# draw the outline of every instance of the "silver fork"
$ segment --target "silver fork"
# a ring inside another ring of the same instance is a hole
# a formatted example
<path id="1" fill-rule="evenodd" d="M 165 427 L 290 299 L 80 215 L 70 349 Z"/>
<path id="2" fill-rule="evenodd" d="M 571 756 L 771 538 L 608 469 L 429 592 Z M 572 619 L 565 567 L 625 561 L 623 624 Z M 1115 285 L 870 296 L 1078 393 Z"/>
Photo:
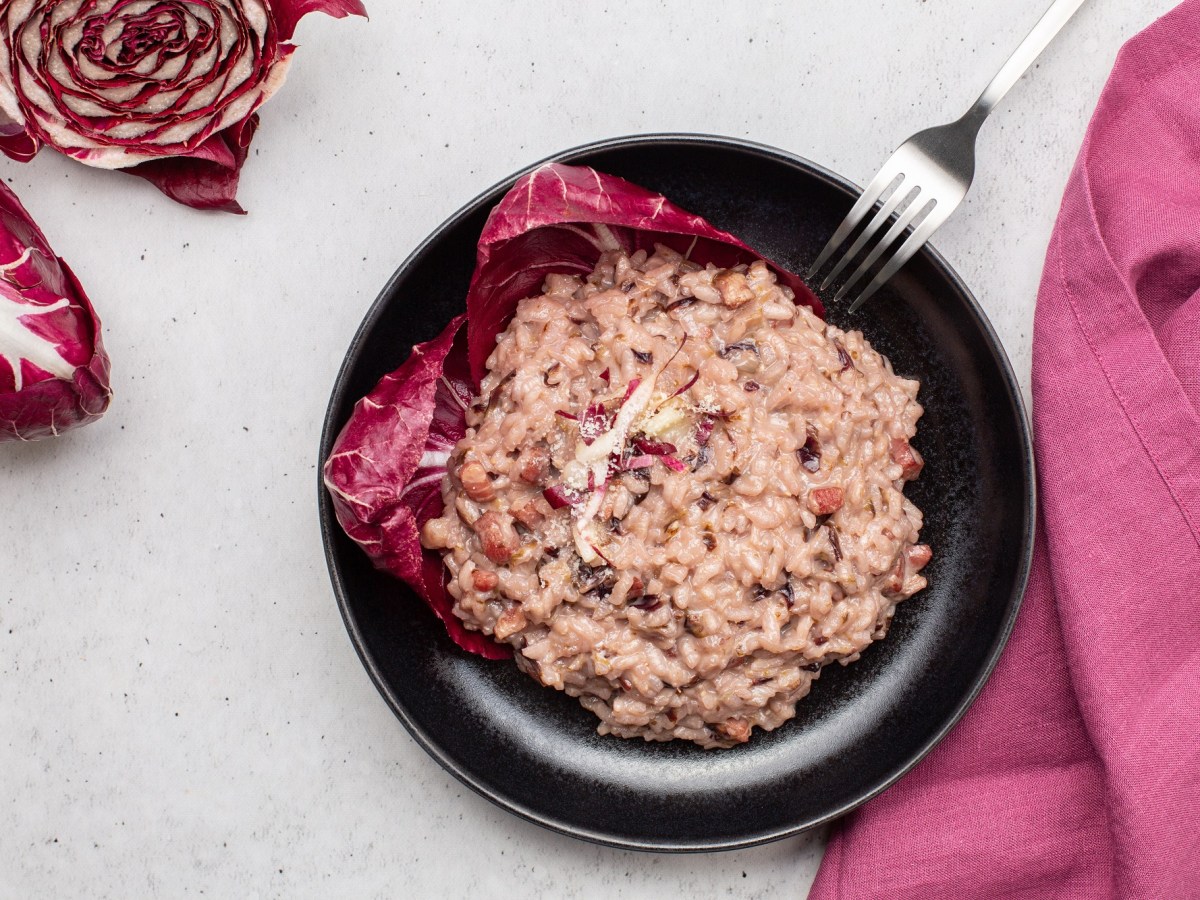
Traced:
<path id="1" fill-rule="evenodd" d="M 822 282 L 821 289 L 827 288 L 896 214 L 890 227 L 835 295 L 833 301 L 841 301 L 911 226 L 910 234 L 852 303 L 848 312 L 854 312 L 907 262 L 963 201 L 972 181 L 975 167 L 975 141 L 984 120 L 1086 0 L 1055 0 L 965 115 L 955 122 L 918 132 L 902 144 L 884 164 L 833 235 L 807 274 L 810 282 L 877 203 L 881 203 L 874 216 Z"/>

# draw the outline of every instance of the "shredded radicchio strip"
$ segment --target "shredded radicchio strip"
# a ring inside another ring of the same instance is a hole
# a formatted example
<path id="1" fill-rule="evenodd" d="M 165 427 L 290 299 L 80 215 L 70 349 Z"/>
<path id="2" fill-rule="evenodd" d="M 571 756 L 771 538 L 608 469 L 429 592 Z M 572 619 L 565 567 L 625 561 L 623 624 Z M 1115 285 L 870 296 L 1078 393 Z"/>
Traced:
<path id="1" fill-rule="evenodd" d="M 580 594 L 588 594 L 594 591 L 606 588 L 610 591 L 617 578 L 611 566 L 591 566 L 578 560 L 572 574 L 573 585 Z"/>
<path id="2" fill-rule="evenodd" d="M 484 416 L 491 412 L 501 395 L 503 388 L 511 382 L 515 377 L 515 371 L 508 373 L 496 386 L 489 395 L 483 412 Z M 478 405 L 475 407 L 478 412 Z"/>
<path id="3" fill-rule="evenodd" d="M 837 350 L 839 361 L 842 366 L 841 371 L 845 371 L 854 367 L 852 359 L 845 347 L 840 340 L 834 338 L 833 342 Z"/>
<path id="4" fill-rule="evenodd" d="M 583 416 L 580 420 L 579 431 L 581 440 L 588 446 L 592 443 L 612 426 L 614 415 L 607 410 L 603 404 L 592 404 L 587 407 Z"/>
<path id="5" fill-rule="evenodd" d="M 681 387 L 674 392 L 671 396 L 673 398 L 681 395 L 691 388 L 699 378 L 700 374 L 698 369 L 689 380 Z"/>
<path id="6" fill-rule="evenodd" d="M 644 454 L 631 457 L 622 464 L 625 471 L 632 471 L 649 468 L 653 465 L 654 460 L 654 456 L 649 454 Z"/>
<path id="7" fill-rule="evenodd" d="M 579 421 L 579 418 L 575 415 L 564 410 L 556 410 L 555 415 L 568 420 L 573 421 Z"/>
<path id="8" fill-rule="evenodd" d="M 677 453 L 677 448 L 673 444 L 643 436 L 638 436 L 634 438 L 634 445 L 642 454 L 646 454 L 654 456 L 660 456 Z"/>
<path id="9" fill-rule="evenodd" d="M 780 594 L 784 599 L 788 608 L 792 608 L 794 601 L 794 591 L 789 580 L 785 580 L 784 584 L 781 588 L 775 589 L 770 589 L 760 584 L 755 586 L 753 590 L 753 595 L 755 600 L 761 600 L 773 594 Z"/>
<path id="10" fill-rule="evenodd" d="M 705 491 L 701 496 L 697 502 L 697 504 L 703 512 L 705 511 L 718 502 L 711 494 Z"/>
<path id="11" fill-rule="evenodd" d="M 543 496 L 553 509 L 557 510 L 578 505 L 583 499 L 582 495 L 562 485 L 554 485 L 543 490 Z"/>
<path id="12" fill-rule="evenodd" d="M 741 351 L 750 351 L 757 355 L 758 351 L 756 342 L 751 339 L 741 341 L 728 345 L 720 352 L 721 358 L 726 358 L 733 353 Z"/>
<path id="13" fill-rule="evenodd" d="M 606 368 L 600 373 L 599 378 L 605 382 L 606 384 L 610 382 L 610 368 Z"/>
<path id="14" fill-rule="evenodd" d="M 605 554 L 594 544 L 589 544 L 593 552 L 608 565 L 611 566 L 611 562 Z"/>
<path id="15" fill-rule="evenodd" d="M 695 440 L 698 446 L 703 447 L 707 444 L 712 434 L 715 427 L 716 418 L 710 414 L 704 414 L 697 425 L 695 433 Z"/>
<path id="16" fill-rule="evenodd" d="M 744 391 L 750 393 L 758 391 L 761 387 L 761 385 L 755 381 L 751 380 L 746 382 L 743 387 Z"/>
<path id="17" fill-rule="evenodd" d="M 630 606 L 637 608 L 646 612 L 652 612 L 658 609 L 662 606 L 662 601 L 658 595 L 645 595 L 632 602 Z"/>
<path id="18" fill-rule="evenodd" d="M 675 472 L 684 472 L 688 471 L 688 466 L 680 460 L 670 455 L 662 455 L 657 458 L 668 468 Z"/>
<path id="19" fill-rule="evenodd" d="M 802 467 L 810 473 L 815 473 L 819 471 L 821 458 L 821 448 L 819 443 L 814 435 L 810 433 L 807 437 L 805 444 L 800 448 L 797 451 Z"/>
<path id="20" fill-rule="evenodd" d="M 629 399 L 641 384 L 641 379 L 634 378 L 628 384 L 624 397 L 622 399 L 622 403 L 628 401 Z"/>
<path id="21" fill-rule="evenodd" d="M 631 352 L 637 361 L 644 364 L 653 364 L 653 356 L 651 352 L 641 351 L 635 349 Z"/>
<path id="22" fill-rule="evenodd" d="M 833 525 L 827 525 L 826 527 L 834 554 L 835 561 L 838 562 L 842 561 L 843 555 L 837 530 Z"/>

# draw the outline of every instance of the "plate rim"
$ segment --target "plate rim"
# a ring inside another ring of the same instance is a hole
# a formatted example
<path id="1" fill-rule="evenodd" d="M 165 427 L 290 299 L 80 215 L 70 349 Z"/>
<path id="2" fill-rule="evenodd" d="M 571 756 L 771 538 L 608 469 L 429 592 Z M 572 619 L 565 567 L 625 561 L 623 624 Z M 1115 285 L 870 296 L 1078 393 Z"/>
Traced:
<path id="1" fill-rule="evenodd" d="M 602 151 L 662 145 L 694 145 L 745 152 L 800 168 L 852 199 L 863 190 L 852 181 L 808 159 L 773 146 L 728 136 L 689 132 L 660 132 L 604 138 L 550 154 L 486 188 L 435 227 L 395 269 L 365 314 L 347 348 L 336 375 L 321 430 L 317 467 L 318 509 L 326 565 L 344 625 L 359 658 L 382 698 L 419 746 L 446 771 L 471 790 L 510 813 L 551 831 L 612 848 L 647 852 L 686 853 L 732 851 L 766 844 L 816 829 L 846 815 L 894 785 L 926 757 L 962 719 L 990 679 L 1009 640 L 1028 587 L 1037 528 L 1037 479 L 1030 418 L 1009 355 L 982 307 L 966 283 L 933 246 L 927 243 L 920 251 L 961 294 L 999 363 L 1002 378 L 1019 419 L 1022 468 L 1026 478 L 1024 495 L 1025 507 L 1021 553 L 1007 611 L 974 683 L 938 729 L 889 775 L 843 804 L 810 821 L 775 828 L 733 839 L 651 840 L 625 837 L 599 831 L 530 809 L 518 799 L 489 789 L 448 756 L 413 718 L 388 685 L 366 645 L 364 634 L 349 608 L 349 599 L 335 562 L 334 540 L 339 527 L 323 479 L 324 461 L 344 423 L 335 421 L 335 413 L 345 400 L 347 376 L 357 364 L 367 337 L 383 314 L 393 287 L 432 247 L 444 232 L 474 213 L 522 177 L 551 162 L 570 162 Z"/>

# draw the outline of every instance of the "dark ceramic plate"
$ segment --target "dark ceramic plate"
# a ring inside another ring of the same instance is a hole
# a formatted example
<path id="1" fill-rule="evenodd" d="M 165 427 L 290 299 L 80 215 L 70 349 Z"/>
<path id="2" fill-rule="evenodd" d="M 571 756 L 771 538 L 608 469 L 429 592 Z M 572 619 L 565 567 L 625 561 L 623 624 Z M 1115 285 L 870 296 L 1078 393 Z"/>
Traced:
<path id="1" fill-rule="evenodd" d="M 597 720 L 573 699 L 535 683 L 507 662 L 488 662 L 456 649 L 432 614 L 404 585 L 373 570 L 366 556 L 344 536 L 322 489 L 319 510 L 333 585 L 350 635 L 372 680 L 413 737 L 450 773 L 492 801 L 531 821 L 581 838 L 623 847 L 667 851 L 728 849 L 774 840 L 831 820 L 879 793 L 919 761 L 965 712 L 991 671 L 1012 626 L 1026 582 L 1034 528 L 1034 478 L 1030 437 L 1016 380 L 989 322 L 964 284 L 938 255 L 927 247 L 856 316 L 835 305 L 827 317 L 843 328 L 860 328 L 901 374 L 920 378 L 925 409 L 916 443 L 926 459 L 925 473 L 906 492 L 926 514 L 922 538 L 935 548 L 927 589 L 899 606 L 889 634 L 849 667 L 827 668 L 791 722 L 730 751 L 707 751 L 683 742 L 660 744 L 597 736 Z M 806 161 L 765 147 L 720 138 L 672 135 L 618 139 L 562 153 L 556 159 L 593 166 L 662 193 L 794 271 L 804 271 L 858 194 L 853 185 Z M 402 362 L 410 346 L 434 337 L 464 305 L 478 237 L 488 212 L 519 176 L 513 176 L 456 213 L 404 262 L 371 309 L 348 351 L 331 398 L 321 444 L 322 461 L 359 398 Z"/>

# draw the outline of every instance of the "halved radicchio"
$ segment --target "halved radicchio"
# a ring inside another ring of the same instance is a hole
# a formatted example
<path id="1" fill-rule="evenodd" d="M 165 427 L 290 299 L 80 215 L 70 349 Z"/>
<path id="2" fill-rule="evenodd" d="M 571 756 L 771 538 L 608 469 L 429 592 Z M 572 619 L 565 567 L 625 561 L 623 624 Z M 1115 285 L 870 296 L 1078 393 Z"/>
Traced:
<path id="1" fill-rule="evenodd" d="M 509 657 L 511 649 L 465 628 L 452 612 L 453 601 L 445 589 L 445 571 L 440 554 L 420 547 L 420 527 L 442 512 L 440 488 L 451 450 L 465 433 L 465 413 L 486 371 L 486 362 L 521 299 L 538 294 L 548 273 L 589 275 L 603 252 L 619 248 L 631 253 L 663 244 L 699 263 L 730 267 L 763 258 L 736 238 L 672 204 L 661 195 L 589 168 L 547 163 L 519 180 L 488 216 L 478 244 L 476 266 L 466 300 L 466 313 L 453 319 L 436 339 L 414 347 L 409 359 L 357 404 L 324 467 L 324 478 L 341 525 L 380 568 L 400 577 L 434 609 L 459 647 L 489 658 Z M 797 300 L 822 313 L 820 303 L 798 276 L 772 264 L 779 281 L 794 290 Z M 557 506 L 581 499 L 563 496 Z"/>
<path id="2" fill-rule="evenodd" d="M 291 40 L 298 20 L 312 11 L 339 17 L 367 14 L 360 0 L 76 0 L 5 0 L 0 3 L 0 152 L 25 163 L 46 144 L 90 166 L 124 171 L 150 181 L 172 199 L 194 208 L 244 212 L 236 199 L 239 176 L 259 121 L 256 110 L 281 88 L 295 47 Z"/>
<path id="3" fill-rule="evenodd" d="M 110 404 L 109 361 L 100 342 L 100 323 L 81 285 L 64 261 L 55 256 L 42 233 L 12 191 L 0 183 L 0 442 L 51 437 L 100 417 Z"/>

